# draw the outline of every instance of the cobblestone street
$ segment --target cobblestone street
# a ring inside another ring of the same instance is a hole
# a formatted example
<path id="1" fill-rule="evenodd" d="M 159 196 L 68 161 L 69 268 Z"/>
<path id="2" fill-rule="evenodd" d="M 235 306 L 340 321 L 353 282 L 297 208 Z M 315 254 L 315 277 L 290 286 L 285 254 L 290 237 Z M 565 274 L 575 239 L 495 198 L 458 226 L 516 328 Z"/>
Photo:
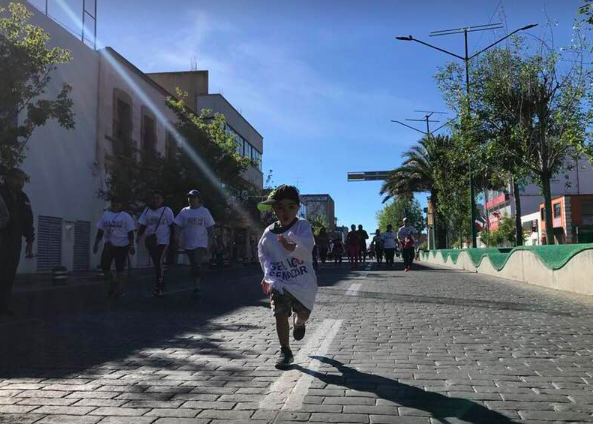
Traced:
<path id="1" fill-rule="evenodd" d="M 190 291 L 174 290 L 161 300 L 149 297 L 151 286 L 129 291 L 128 297 L 86 314 L 43 318 L 22 317 L 0 323 L 3 356 L 0 366 L 0 423 L 207 424 L 236 422 L 387 423 L 488 423 L 593 422 L 593 299 L 586 297 L 454 270 L 417 265 L 414 272 L 404 273 L 400 261 L 393 270 L 364 270 L 351 272 L 345 267 L 336 270 L 332 265 L 320 271 L 318 301 L 303 341 L 292 343 L 296 358 L 294 369 L 284 373 L 274 368 L 278 347 L 270 305 L 260 292 L 260 270 L 254 266 L 228 275 L 209 276 L 202 300 L 190 299 Z"/>

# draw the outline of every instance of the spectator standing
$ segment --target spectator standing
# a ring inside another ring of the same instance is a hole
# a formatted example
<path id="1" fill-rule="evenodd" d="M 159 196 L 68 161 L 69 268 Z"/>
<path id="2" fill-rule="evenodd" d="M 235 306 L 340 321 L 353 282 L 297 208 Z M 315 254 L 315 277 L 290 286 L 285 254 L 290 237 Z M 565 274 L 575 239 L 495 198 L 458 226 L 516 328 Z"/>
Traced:
<path id="1" fill-rule="evenodd" d="M 0 188 L 0 194 L 9 218 L 0 231 L 0 315 L 15 315 L 9 309 L 10 301 L 22 250 L 22 239 L 25 238 L 26 242 L 25 253 L 30 258 L 33 253 L 33 244 L 35 237 L 33 222 L 33 213 L 29 199 L 23 191 L 24 186 L 28 179 L 27 174 L 19 168 L 13 168 L 7 172 L 4 178 L 4 183 Z"/>

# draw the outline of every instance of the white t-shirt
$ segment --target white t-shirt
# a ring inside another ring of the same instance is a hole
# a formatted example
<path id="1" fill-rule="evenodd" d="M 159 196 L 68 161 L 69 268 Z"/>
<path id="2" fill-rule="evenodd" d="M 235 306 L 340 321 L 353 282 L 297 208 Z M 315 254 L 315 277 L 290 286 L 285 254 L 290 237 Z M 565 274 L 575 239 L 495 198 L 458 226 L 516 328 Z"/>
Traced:
<path id="1" fill-rule="evenodd" d="M 398 238 L 399 240 L 403 240 L 408 236 L 413 235 L 417 233 L 415 227 L 411 226 L 403 226 L 399 229 L 398 234 Z"/>
<path id="2" fill-rule="evenodd" d="M 313 265 L 312 253 L 315 242 L 310 223 L 306 219 L 300 218 L 287 230 L 280 234 L 272 232 L 276 224 L 272 225 L 265 230 L 258 244 L 258 250 L 260 263 L 264 272 L 264 279 L 276 291 L 283 293 L 285 289 L 305 306 L 309 310 L 313 309 L 318 288 L 316 275 Z M 283 247 L 278 239 L 281 234 L 289 242 L 296 243 L 295 251 L 291 252 Z"/>
<path id="3" fill-rule="evenodd" d="M 183 248 L 186 250 L 192 250 L 198 248 L 208 248 L 208 235 L 207 228 L 212 227 L 215 223 L 211 214 L 208 209 L 203 206 L 195 209 L 187 207 L 181 210 L 175 219 L 175 224 L 183 229 L 181 232 L 183 243 Z"/>
<path id="4" fill-rule="evenodd" d="M 134 221 L 128 213 L 123 211 L 116 213 L 108 210 L 103 213 L 103 215 L 96 225 L 97 228 L 104 231 L 104 242 L 117 247 L 124 247 L 130 245 L 128 235 L 129 231 L 134 231 L 135 227 Z"/>
<path id="5" fill-rule="evenodd" d="M 154 234 L 158 223 L 158 230 L 156 230 L 157 242 L 158 245 L 168 245 L 170 240 L 170 230 L 169 226 L 174 223 L 174 216 L 172 210 L 168 207 L 164 206 L 155 210 L 147 208 L 145 210 L 141 215 L 138 221 L 139 224 L 146 226 L 145 237 Z M 160 217 L 160 225 L 158 222 Z"/>
<path id="6" fill-rule="evenodd" d="M 385 232 L 381 234 L 381 236 L 384 242 L 384 249 L 395 249 L 396 247 L 396 241 L 395 234 L 392 232 Z"/>

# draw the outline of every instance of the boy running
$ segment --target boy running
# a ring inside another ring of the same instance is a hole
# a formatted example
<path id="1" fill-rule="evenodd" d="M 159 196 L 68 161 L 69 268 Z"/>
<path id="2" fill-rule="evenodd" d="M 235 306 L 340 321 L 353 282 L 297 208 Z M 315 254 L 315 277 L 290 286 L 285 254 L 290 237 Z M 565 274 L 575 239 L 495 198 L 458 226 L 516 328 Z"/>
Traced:
<path id="1" fill-rule="evenodd" d="M 318 288 L 316 275 L 313 266 L 312 250 L 315 242 L 310 223 L 306 220 L 296 217 L 300 207 L 299 190 L 293 186 L 281 185 L 269 195 L 268 199 L 258 205 L 259 210 L 264 211 L 273 209 L 278 221 L 267 228 L 259 241 L 258 250 L 260 262 L 264 273 L 262 288 L 265 294 L 270 296 L 272 309 L 274 313 L 278 338 L 281 346 L 279 359 L 275 368 L 283 370 L 288 369 L 294 360 L 289 343 L 289 318 L 294 311 L 293 330 L 294 340 L 301 340 L 305 334 L 305 325 L 313 309 Z"/>
<path id="2" fill-rule="evenodd" d="M 135 253 L 134 242 L 134 235 L 135 225 L 133 219 L 127 212 L 123 211 L 123 205 L 121 201 L 113 198 L 109 209 L 104 212 L 103 215 L 96 225 L 98 230 L 93 248 L 93 254 L 97 253 L 101 240 L 105 240 L 101 257 L 101 268 L 104 273 L 110 279 L 109 297 L 116 298 L 124 295 L 123 288 L 123 283 L 125 264 L 129 253 L 133 255 Z M 115 260 L 115 274 L 111 273 L 111 265 Z"/>
<path id="3" fill-rule="evenodd" d="M 200 269 L 202 261 L 208 250 L 209 241 L 215 249 L 216 241 L 213 232 L 214 225 L 215 223 L 208 209 L 203 207 L 200 192 L 194 189 L 187 194 L 189 206 L 181 210 L 175 219 L 175 223 L 181 230 L 182 245 L 188 256 L 191 266 L 191 273 L 194 280 L 193 296 L 199 296 L 201 292 L 201 276 Z"/>

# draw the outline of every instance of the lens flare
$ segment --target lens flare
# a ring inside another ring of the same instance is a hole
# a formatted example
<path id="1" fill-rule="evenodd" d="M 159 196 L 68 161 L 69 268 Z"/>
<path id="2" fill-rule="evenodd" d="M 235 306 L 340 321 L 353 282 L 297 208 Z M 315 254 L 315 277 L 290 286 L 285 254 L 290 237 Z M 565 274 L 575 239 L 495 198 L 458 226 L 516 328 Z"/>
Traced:
<path id="1" fill-rule="evenodd" d="M 204 174 L 225 199 L 231 208 L 239 214 L 241 218 L 247 222 L 249 226 L 257 228 L 261 226 L 258 222 L 254 221 L 250 215 L 234 196 L 227 191 L 223 186 L 221 180 L 216 175 L 208 164 L 194 151 L 189 144 L 176 128 L 166 117 L 157 105 L 151 100 L 149 96 L 133 79 L 109 50 L 103 49 L 100 53 L 144 104 L 154 115 L 159 122 L 171 133 L 177 143 L 189 157 L 192 161 Z M 80 22 L 79 18 L 63 0 L 56 0 L 56 4 L 75 22 Z M 98 45 L 104 46 L 97 37 L 96 41 Z"/>

